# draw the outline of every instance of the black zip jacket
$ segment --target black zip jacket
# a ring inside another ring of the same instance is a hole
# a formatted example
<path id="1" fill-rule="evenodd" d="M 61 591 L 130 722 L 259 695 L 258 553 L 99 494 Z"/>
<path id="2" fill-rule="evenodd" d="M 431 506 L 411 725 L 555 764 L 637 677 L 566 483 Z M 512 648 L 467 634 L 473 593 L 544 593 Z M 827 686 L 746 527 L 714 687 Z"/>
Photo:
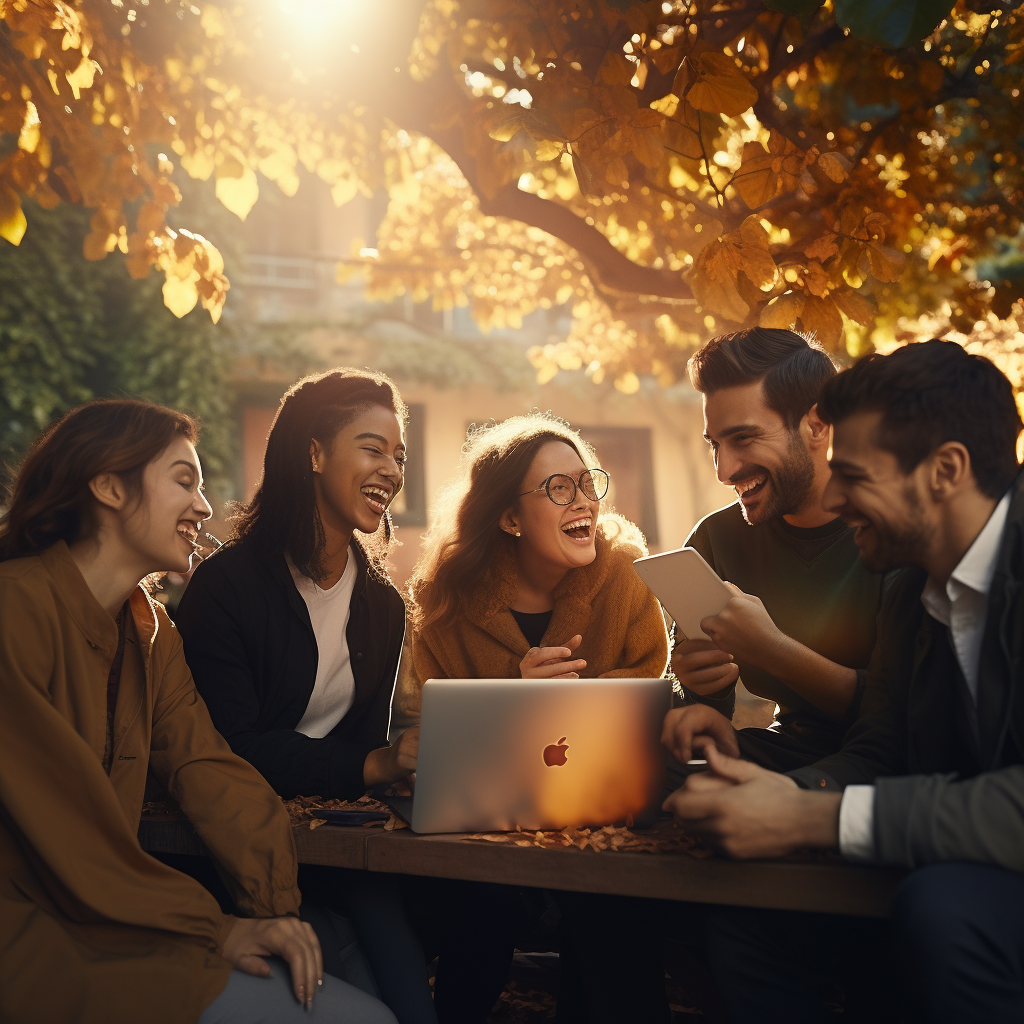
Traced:
<path id="1" fill-rule="evenodd" d="M 813 789 L 840 789 L 855 783 L 875 785 L 874 834 L 877 858 L 882 863 L 911 867 L 952 860 L 995 864 L 1024 872 L 1024 532 L 1024 477 L 1017 478 L 989 597 L 981 654 L 977 706 L 969 696 L 945 628 L 928 614 L 920 599 L 927 576 L 921 569 L 906 569 L 890 588 L 878 620 L 878 639 L 869 668 L 861 719 L 850 729 L 841 751 L 811 766 L 789 773 L 800 785 Z"/>
<path id="2" fill-rule="evenodd" d="M 313 739 L 295 731 L 312 695 L 318 664 L 318 650 L 307 608 L 295 585 L 282 554 L 269 559 L 251 544 L 234 542 L 218 550 L 197 568 L 179 604 L 176 622 L 183 638 L 186 659 L 214 723 L 236 753 L 251 763 L 285 800 L 297 795 L 352 798 L 364 793 L 363 768 L 367 753 L 387 743 L 391 702 L 405 630 L 405 606 L 396 588 L 374 576 L 358 543 L 352 544 L 358 568 L 346 633 L 355 685 L 354 705 L 327 737 Z"/>

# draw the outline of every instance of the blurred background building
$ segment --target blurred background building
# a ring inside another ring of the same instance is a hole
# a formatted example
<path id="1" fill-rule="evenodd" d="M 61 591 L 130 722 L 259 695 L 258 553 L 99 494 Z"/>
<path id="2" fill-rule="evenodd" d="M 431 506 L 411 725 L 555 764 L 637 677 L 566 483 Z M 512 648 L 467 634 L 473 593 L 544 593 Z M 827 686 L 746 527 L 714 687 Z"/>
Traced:
<path id="1" fill-rule="evenodd" d="M 467 426 L 536 409 L 549 410 L 571 422 L 593 444 L 612 479 L 611 504 L 643 529 L 654 552 L 681 546 L 698 518 L 731 500 L 731 493 L 717 483 L 703 434 L 700 399 L 687 384 L 666 389 L 644 381 L 639 392 L 626 396 L 609 384 L 594 385 L 582 372 L 564 372 L 542 385 L 524 353 L 531 347 L 562 339 L 569 329 L 568 309 L 537 310 L 519 328 L 482 333 L 465 310 L 435 311 L 430 302 L 414 304 L 408 294 L 388 303 L 369 303 L 359 277 L 340 282 L 338 272 L 362 247 L 374 247 L 376 226 L 385 211 L 382 203 L 359 196 L 338 210 L 326 185 L 310 176 L 292 199 L 268 188 L 244 225 L 240 270 L 234 273 L 229 305 L 241 330 L 275 340 L 273 346 L 246 346 L 231 368 L 239 442 L 230 490 L 235 498 L 248 499 L 260 479 L 266 437 L 281 395 L 301 374 L 346 364 L 383 370 L 396 380 L 411 411 L 406 486 L 393 509 L 402 544 L 394 554 L 394 576 L 399 587 L 406 580 L 419 551 L 419 537 L 430 522 L 433 495 L 456 473 Z"/>

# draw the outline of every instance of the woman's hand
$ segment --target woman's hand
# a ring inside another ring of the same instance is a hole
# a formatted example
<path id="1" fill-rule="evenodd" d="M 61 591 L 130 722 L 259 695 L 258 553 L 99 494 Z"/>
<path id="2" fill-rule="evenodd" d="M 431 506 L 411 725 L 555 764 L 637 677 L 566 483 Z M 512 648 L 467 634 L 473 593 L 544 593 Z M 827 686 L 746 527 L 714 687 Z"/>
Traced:
<path id="1" fill-rule="evenodd" d="M 569 660 L 582 641 L 582 636 L 578 634 L 570 639 L 564 647 L 551 647 L 531 648 L 520 663 L 521 678 L 578 678 L 580 670 L 586 667 L 587 662 L 583 659 Z"/>
<path id="2" fill-rule="evenodd" d="M 728 719 L 713 709 L 701 704 L 695 704 L 669 711 L 664 721 L 661 741 L 679 762 L 684 763 L 698 755 L 706 755 L 709 747 L 733 758 L 740 757 L 736 731 Z"/>
<path id="3" fill-rule="evenodd" d="M 288 964 L 292 978 L 293 990 L 298 1000 L 307 1010 L 311 1009 L 317 986 L 322 984 L 323 968 L 320 944 L 311 926 L 294 917 L 263 919 L 238 918 L 228 934 L 221 951 L 222 955 L 237 969 L 254 976 L 266 977 L 270 975 L 270 967 L 262 957 L 280 955 Z"/>
<path id="4" fill-rule="evenodd" d="M 420 725 L 415 725 L 404 731 L 392 745 L 371 751 L 364 762 L 364 783 L 368 786 L 393 783 L 405 778 L 416 771 L 420 730 Z"/>

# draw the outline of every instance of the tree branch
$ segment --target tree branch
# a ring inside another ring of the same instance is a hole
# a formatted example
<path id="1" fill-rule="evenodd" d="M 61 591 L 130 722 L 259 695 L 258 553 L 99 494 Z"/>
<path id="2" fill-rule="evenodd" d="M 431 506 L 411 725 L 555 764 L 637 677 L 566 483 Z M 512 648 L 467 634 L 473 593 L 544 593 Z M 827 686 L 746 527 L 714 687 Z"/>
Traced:
<path id="1" fill-rule="evenodd" d="M 476 193 L 481 210 L 485 215 L 505 217 L 541 229 L 564 242 L 576 251 L 595 287 L 611 301 L 622 295 L 648 296 L 693 304 L 693 292 L 677 272 L 637 264 L 624 255 L 594 226 L 586 223 L 585 218 L 560 203 L 520 190 L 516 182 L 509 182 L 489 197 L 480 184 L 477 161 L 465 147 L 461 125 L 446 118 L 445 126 L 436 123 L 437 111 L 455 109 L 461 97 L 456 94 L 442 96 L 408 79 L 409 90 L 399 96 L 395 91 L 387 114 L 395 123 L 432 139 L 452 158 Z M 436 78 L 432 84 L 441 86 Z"/>

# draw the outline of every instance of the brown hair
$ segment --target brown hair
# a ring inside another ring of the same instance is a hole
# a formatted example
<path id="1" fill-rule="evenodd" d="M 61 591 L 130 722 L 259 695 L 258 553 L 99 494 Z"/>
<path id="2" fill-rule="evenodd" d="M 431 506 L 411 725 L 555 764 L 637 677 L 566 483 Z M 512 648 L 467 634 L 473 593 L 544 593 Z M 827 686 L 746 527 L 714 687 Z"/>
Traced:
<path id="1" fill-rule="evenodd" d="M 101 473 L 118 474 L 131 496 L 140 494 L 143 471 L 178 435 L 195 444 L 199 434 L 195 421 L 185 414 L 147 402 L 132 400 L 95 401 L 70 411 L 37 439 L 24 459 L 12 487 L 9 506 L 0 519 L 0 561 L 36 554 L 61 540 L 71 544 L 91 528 L 91 495 L 88 482 Z"/>
<path id="2" fill-rule="evenodd" d="M 549 414 L 533 413 L 471 428 L 462 451 L 463 470 L 458 479 L 441 493 L 434 511 L 433 523 L 425 538 L 423 551 L 409 582 L 410 617 L 416 628 L 450 623 L 464 607 L 467 594 L 478 581 L 492 557 L 494 546 L 507 537 L 498 525 L 505 511 L 516 506 L 522 481 L 539 450 L 550 441 L 562 441 L 574 449 L 588 468 L 599 467 L 595 451 L 564 421 Z"/>
<path id="3" fill-rule="evenodd" d="M 269 556 L 287 553 L 299 570 L 317 581 L 325 577 L 322 562 L 325 536 L 317 505 L 309 451 L 314 438 L 329 451 L 338 432 L 369 407 L 381 406 L 394 412 L 405 429 L 409 413 L 393 381 L 382 373 L 350 368 L 340 368 L 301 379 L 285 393 L 268 435 L 263 477 L 250 503 L 238 506 L 232 518 L 236 537 L 259 548 Z M 373 535 L 361 535 L 361 545 L 376 573 L 387 580 L 385 561 L 394 533 L 389 511 L 384 513 L 380 529 Z"/>
<path id="4" fill-rule="evenodd" d="M 790 430 L 795 430 L 803 418 L 816 403 L 823 387 L 837 372 L 835 365 L 823 350 L 802 335 L 789 329 L 754 327 L 712 339 L 693 355 L 688 362 L 689 377 L 695 390 L 707 396 L 719 390 L 761 382 L 767 406 L 781 415 Z"/>

